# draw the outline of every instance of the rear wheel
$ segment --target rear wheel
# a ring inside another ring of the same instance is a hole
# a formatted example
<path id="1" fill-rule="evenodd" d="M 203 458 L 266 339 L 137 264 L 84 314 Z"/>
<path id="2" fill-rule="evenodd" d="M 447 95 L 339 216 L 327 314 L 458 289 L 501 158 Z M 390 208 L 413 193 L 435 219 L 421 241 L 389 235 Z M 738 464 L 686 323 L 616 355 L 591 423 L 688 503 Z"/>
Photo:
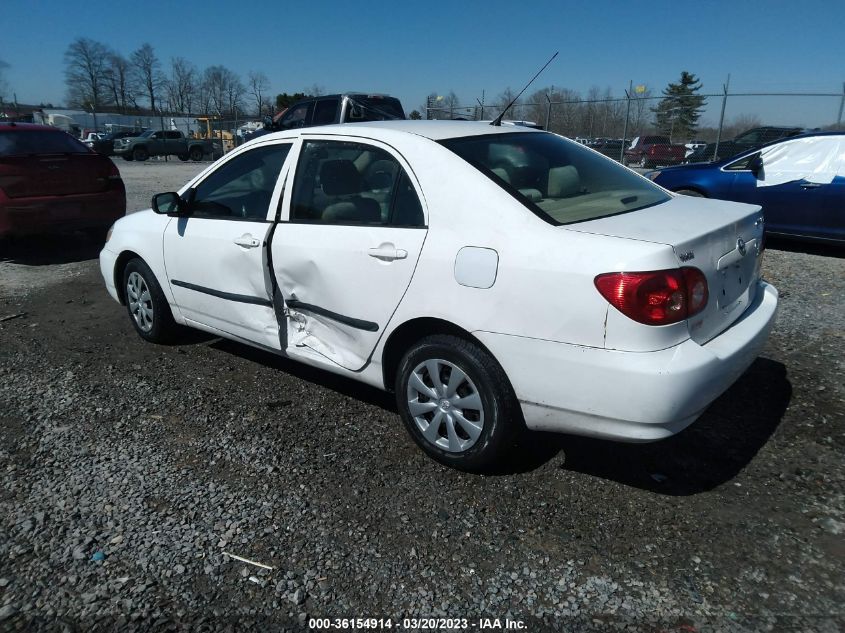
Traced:
<path id="1" fill-rule="evenodd" d="M 130 319 L 135 329 L 142 338 L 152 343 L 164 343 L 172 341 L 175 336 L 178 327 L 174 320 L 168 303 L 157 280 L 148 265 L 139 258 L 134 258 L 127 263 L 123 273 L 123 287 L 125 294 L 126 304 Z"/>
<path id="2" fill-rule="evenodd" d="M 133 156 L 134 160 L 139 161 L 146 161 L 149 157 L 149 153 L 147 149 L 142 147 L 138 147 L 133 150 Z"/>
<path id="3" fill-rule="evenodd" d="M 704 194 L 698 191 L 689 189 L 680 189 L 675 192 L 682 195 L 694 197 L 706 197 Z"/>
<path id="4" fill-rule="evenodd" d="M 510 384 L 503 370 L 492 356 L 478 345 L 455 336 L 435 335 L 423 339 L 413 346 L 402 359 L 396 379 L 395 389 L 399 412 L 414 441 L 435 460 L 452 467 L 469 471 L 484 470 L 498 461 L 521 424 L 521 414 Z"/>
<path id="5" fill-rule="evenodd" d="M 196 162 L 202 160 L 203 154 L 202 150 L 199 146 L 195 146 L 190 149 L 189 155 L 190 159 Z"/>

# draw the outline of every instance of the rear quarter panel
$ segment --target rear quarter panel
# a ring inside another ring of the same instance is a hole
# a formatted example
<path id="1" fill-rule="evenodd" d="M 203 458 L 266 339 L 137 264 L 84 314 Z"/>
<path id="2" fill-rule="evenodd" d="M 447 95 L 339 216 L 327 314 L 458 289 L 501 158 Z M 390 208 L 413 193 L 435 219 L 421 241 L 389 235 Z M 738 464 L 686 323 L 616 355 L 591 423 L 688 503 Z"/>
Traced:
<path id="1" fill-rule="evenodd" d="M 594 287 L 594 278 L 598 273 L 663 265 L 676 267 L 671 249 L 644 242 L 580 233 L 553 226 L 538 217 L 476 169 L 441 146 L 431 142 L 405 145 L 400 149 L 414 169 L 427 205 L 429 230 L 413 279 L 387 330 L 416 317 L 434 317 L 449 321 L 469 331 L 487 331 L 603 348 L 605 340 L 605 322 L 609 305 Z M 495 284 L 486 290 L 461 285 L 454 278 L 457 251 L 466 246 L 494 249 L 499 256 Z"/>

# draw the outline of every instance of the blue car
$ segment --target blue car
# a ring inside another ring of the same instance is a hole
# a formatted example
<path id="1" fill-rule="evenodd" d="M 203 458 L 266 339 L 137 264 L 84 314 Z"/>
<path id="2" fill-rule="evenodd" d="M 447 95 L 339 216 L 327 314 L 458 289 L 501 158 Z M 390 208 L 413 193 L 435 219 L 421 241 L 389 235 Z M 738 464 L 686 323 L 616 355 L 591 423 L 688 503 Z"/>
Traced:
<path id="1" fill-rule="evenodd" d="M 845 242 L 845 132 L 833 132 L 802 135 L 780 140 L 736 156 L 716 162 L 682 165 L 649 172 L 646 176 L 665 188 L 678 193 L 761 205 L 764 213 L 767 235 L 784 236 L 816 241 Z"/>

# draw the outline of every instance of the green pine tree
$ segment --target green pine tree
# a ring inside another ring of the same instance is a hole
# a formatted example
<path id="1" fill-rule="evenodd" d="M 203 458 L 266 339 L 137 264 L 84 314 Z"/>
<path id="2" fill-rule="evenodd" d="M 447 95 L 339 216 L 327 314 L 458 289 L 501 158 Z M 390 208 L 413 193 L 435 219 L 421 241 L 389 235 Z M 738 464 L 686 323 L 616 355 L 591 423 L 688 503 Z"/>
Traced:
<path id="1" fill-rule="evenodd" d="M 655 115 L 655 125 L 659 132 L 671 138 L 672 142 L 685 142 L 693 139 L 696 135 L 698 122 L 706 102 L 706 97 L 696 94 L 701 88 L 701 82 L 691 73 L 683 70 L 679 83 L 670 83 L 663 91 L 664 97 L 652 111 Z"/>

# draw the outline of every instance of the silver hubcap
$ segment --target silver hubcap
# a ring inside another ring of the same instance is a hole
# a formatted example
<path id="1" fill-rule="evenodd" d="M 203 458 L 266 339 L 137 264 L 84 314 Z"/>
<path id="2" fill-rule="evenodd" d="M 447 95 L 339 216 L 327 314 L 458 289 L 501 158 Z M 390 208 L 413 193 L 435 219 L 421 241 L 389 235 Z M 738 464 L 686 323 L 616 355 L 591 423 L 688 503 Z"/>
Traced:
<path id="1" fill-rule="evenodd" d="M 407 395 L 409 411 L 422 435 L 427 441 L 448 452 L 462 452 L 473 446 L 481 435 L 484 423 L 484 413 L 481 398 L 475 385 L 459 367 L 443 359 L 431 359 L 419 364 L 413 371 L 408 382 Z"/>
<path id="2" fill-rule="evenodd" d="M 127 298 L 130 312 L 139 328 L 144 332 L 148 332 L 152 329 L 154 320 L 153 311 L 153 303 L 149 289 L 143 277 L 138 272 L 131 272 L 128 278 L 127 285 Z"/>

